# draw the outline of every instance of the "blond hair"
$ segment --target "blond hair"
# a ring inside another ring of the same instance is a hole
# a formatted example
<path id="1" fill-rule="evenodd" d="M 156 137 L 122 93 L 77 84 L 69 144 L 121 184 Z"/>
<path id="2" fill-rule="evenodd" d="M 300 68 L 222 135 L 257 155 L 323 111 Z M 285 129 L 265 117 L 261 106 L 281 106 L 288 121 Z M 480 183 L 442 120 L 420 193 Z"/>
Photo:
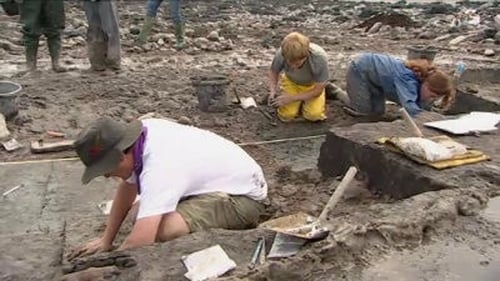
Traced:
<path id="1" fill-rule="evenodd" d="M 310 41 L 308 37 L 300 33 L 296 32 L 292 32 L 287 35 L 283 40 L 281 44 L 281 51 L 284 58 L 287 62 L 292 62 L 303 59 L 309 56 L 309 49 Z"/>
<path id="2" fill-rule="evenodd" d="M 423 59 L 416 59 L 414 60 L 408 60 L 405 62 L 405 66 L 413 71 L 422 83 L 426 81 L 430 90 L 438 95 L 442 98 L 441 105 L 442 109 L 448 109 L 454 101 L 455 97 L 455 89 L 454 84 L 451 77 L 443 71 L 439 70 L 431 63 L 427 60 Z"/>

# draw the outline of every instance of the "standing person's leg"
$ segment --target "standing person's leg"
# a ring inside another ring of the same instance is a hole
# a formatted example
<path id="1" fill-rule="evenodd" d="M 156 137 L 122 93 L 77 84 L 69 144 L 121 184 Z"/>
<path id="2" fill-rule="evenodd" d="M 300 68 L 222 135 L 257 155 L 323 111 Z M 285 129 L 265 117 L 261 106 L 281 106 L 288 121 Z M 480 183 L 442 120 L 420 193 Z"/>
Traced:
<path id="1" fill-rule="evenodd" d="M 146 9 L 146 15 L 145 19 L 144 24 L 138 37 L 138 43 L 142 45 L 146 43 L 149 35 L 155 23 L 158 9 L 163 1 L 164 0 L 147 0 Z"/>
<path id="2" fill-rule="evenodd" d="M 178 51 L 179 50 L 183 49 L 185 47 L 184 34 L 184 24 L 182 15 L 181 10 L 181 1 L 183 0 L 170 0 L 170 13 L 174 24 L 176 41 L 175 47 Z"/>
<path id="3" fill-rule="evenodd" d="M 44 0 L 44 4 L 42 8 L 42 20 L 44 33 L 47 39 L 48 46 L 49 52 L 51 59 L 52 65 L 52 69 L 56 72 L 63 72 L 67 70 L 61 66 L 59 62 L 61 50 L 61 33 L 65 26 L 65 17 L 64 4 L 63 0 Z"/>
<path id="4" fill-rule="evenodd" d="M 101 27 L 105 34 L 107 39 L 107 49 L 105 62 L 106 66 L 116 70 L 120 69 L 121 65 L 121 48 L 120 41 L 119 22 L 118 15 L 114 1 L 98 1 L 99 9 L 99 14 L 101 23 Z"/>
<path id="5" fill-rule="evenodd" d="M 29 71 L 36 70 L 37 64 L 37 55 L 39 43 L 39 39 L 41 31 L 41 12 L 42 8 L 43 0 L 24 0 L 21 5 L 21 21 L 23 25 L 22 29 L 23 37 L 23 42 L 25 47 L 26 65 Z"/>
<path id="6" fill-rule="evenodd" d="M 88 55 L 91 66 L 91 70 L 96 71 L 105 71 L 106 44 L 105 35 L 101 28 L 101 24 L 98 7 L 98 2 L 84 1 L 83 6 L 86 16 L 88 22 L 87 39 Z"/>

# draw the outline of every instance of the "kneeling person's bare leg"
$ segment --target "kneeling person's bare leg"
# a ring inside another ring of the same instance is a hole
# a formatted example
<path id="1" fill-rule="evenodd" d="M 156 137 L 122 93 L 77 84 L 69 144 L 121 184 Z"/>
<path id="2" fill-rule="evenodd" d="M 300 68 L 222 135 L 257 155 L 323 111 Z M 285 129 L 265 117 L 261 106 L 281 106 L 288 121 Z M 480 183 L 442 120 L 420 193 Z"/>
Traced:
<path id="1" fill-rule="evenodd" d="M 172 240 L 179 237 L 190 233 L 190 230 L 186 222 L 182 216 L 177 212 L 173 212 L 163 215 L 163 216 L 159 226 L 156 238 L 157 242 L 163 242 Z"/>

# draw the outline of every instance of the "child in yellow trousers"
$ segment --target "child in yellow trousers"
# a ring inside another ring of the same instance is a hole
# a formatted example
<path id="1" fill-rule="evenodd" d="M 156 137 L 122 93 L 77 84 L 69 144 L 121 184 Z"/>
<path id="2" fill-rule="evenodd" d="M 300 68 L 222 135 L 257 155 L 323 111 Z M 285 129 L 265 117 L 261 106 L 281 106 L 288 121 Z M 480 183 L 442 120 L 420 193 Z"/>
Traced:
<path id="1" fill-rule="evenodd" d="M 301 113 L 303 118 L 310 121 L 321 121 L 326 119 L 325 104 L 325 87 L 328 83 L 329 75 L 326 52 L 319 46 L 310 42 L 307 37 L 297 32 L 294 32 L 287 35 L 284 39 L 272 62 L 271 69 L 269 74 L 270 88 L 269 103 L 277 107 L 278 117 L 284 122 L 292 121 Z M 279 81 L 281 93 L 277 95 L 278 82 Z"/>

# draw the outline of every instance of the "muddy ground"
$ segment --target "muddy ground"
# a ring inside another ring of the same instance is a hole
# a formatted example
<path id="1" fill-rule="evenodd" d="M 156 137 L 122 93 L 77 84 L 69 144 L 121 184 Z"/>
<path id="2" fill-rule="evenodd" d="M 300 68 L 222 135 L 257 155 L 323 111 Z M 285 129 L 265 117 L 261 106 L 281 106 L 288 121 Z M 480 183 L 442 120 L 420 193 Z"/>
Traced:
<path id="1" fill-rule="evenodd" d="M 98 116 L 106 115 L 122 121 L 129 121 L 150 112 L 214 131 L 238 143 L 321 135 L 332 125 L 348 126 L 360 121 L 344 114 L 338 101 L 328 100 L 328 121 L 321 123 L 298 123 L 284 124 L 269 119 L 258 109 L 242 109 L 235 105 L 220 113 L 200 112 L 190 78 L 209 73 L 221 73 L 229 76 L 232 82 L 227 92 L 231 101 L 235 90 L 242 97 L 253 97 L 260 101 L 267 93 L 266 73 L 273 55 L 283 36 L 292 31 L 300 31 L 308 35 L 328 52 L 332 80 L 343 86 L 347 64 L 355 55 L 365 51 L 386 52 L 404 58 L 410 45 L 427 44 L 440 48 L 435 62 L 451 73 L 457 60 L 464 60 L 470 69 L 499 68 L 500 34 L 493 18 L 500 13 L 500 6 L 496 1 L 489 4 L 471 2 L 455 6 L 440 4 L 391 4 L 326 1 L 185 1 L 183 12 L 186 19 L 187 48 L 179 53 L 173 49 L 173 30 L 165 3 L 149 43 L 142 49 L 133 44 L 143 18 L 143 1 L 118 1 L 122 42 L 123 68 L 120 72 L 88 73 L 85 43 L 86 22 L 81 6 L 67 2 L 67 26 L 64 39 L 63 62 L 70 72 L 57 74 L 50 71 L 46 44 L 40 49 L 38 73 L 27 75 L 19 74 L 24 64 L 18 18 L 1 15 L 0 78 L 19 82 L 24 87 L 18 98 L 19 115 L 8 122 L 10 130 L 26 148 L 12 153 L 0 151 L 1 161 L 48 159 L 73 156 L 72 152 L 35 155 L 29 152 L 29 141 L 41 139 L 52 141 L 46 130 L 63 132 L 70 140 L 86 124 Z M 137 251 L 132 254 L 139 264 L 135 269 L 123 269 L 117 280 L 135 280 L 139 273 L 144 280 L 182 280 L 183 269 L 179 259 L 181 255 L 218 243 L 225 244 L 230 256 L 243 265 L 225 278 L 259 280 L 459 280 L 454 274 L 466 275 L 455 270 L 473 262 L 476 271 L 498 272 L 500 240 L 498 222 L 477 214 L 486 206 L 488 198 L 496 195 L 499 187 L 486 189 L 464 187 L 459 189 L 430 192 L 399 201 L 368 194 L 361 188 L 354 189 L 333 213 L 337 228 L 325 241 L 309 245 L 296 257 L 271 263 L 252 271 L 245 269 L 250 255 L 237 249 L 250 251 L 261 232 L 252 230 L 241 235 L 219 230 L 182 238 L 174 242 Z M 317 215 L 331 193 L 331 179 L 324 179 L 315 168 L 322 137 L 315 139 L 274 144 L 244 146 L 264 168 L 271 186 L 270 193 L 276 216 L 301 210 Z M 66 238 L 60 249 L 64 252 L 102 230 L 102 224 L 89 222 L 76 211 L 68 211 L 67 215 L 58 217 L 67 225 L 62 232 Z M 459 86 L 465 90 L 497 99 L 500 87 L 498 82 L 470 79 Z M 473 252 L 481 257 L 453 263 L 439 262 L 446 258 L 435 253 L 444 252 L 452 245 L 468 249 L 456 254 Z M 467 8 L 476 9 L 481 19 L 478 25 L 450 26 L 456 13 Z M 390 16 L 380 20 L 385 23 L 378 31 L 367 32 L 373 23 L 369 17 L 394 12 L 404 14 L 396 20 Z M 60 275 L 62 260 L 56 260 L 54 266 L 42 270 L 52 279 Z M 12 272 L 1 270 L 0 275 L 7 280 L 27 280 Z M 74 191 L 53 202 L 81 200 Z M 43 238 L 37 245 L 40 252 L 54 242 Z M 24 230 L 10 230 L 2 226 L 2 234 L 9 237 Z M 394 268 L 408 268 L 402 276 L 390 275 Z M 2 177 L 9 175 L 11 166 L 0 166 Z M 454 44 L 449 42 L 462 35 L 469 35 L 464 41 Z M 219 35 L 210 40 L 205 37 L 216 30 Z M 55 172 L 32 170 L 51 177 Z M 27 266 L 36 267 L 37 263 L 28 259 Z M 408 260 L 406 267 L 393 261 Z M 165 249 L 179 251 L 166 256 Z M 261 106 L 263 110 L 273 115 L 272 109 Z M 166 264 L 171 268 L 167 273 L 161 266 Z M 48 220 L 40 210 L 41 221 Z M 76 171 L 64 172 L 78 177 Z M 26 254 L 18 250 L 20 260 Z M 493 274 L 477 280 L 488 280 Z M 419 260 L 423 256 L 432 260 Z"/>

